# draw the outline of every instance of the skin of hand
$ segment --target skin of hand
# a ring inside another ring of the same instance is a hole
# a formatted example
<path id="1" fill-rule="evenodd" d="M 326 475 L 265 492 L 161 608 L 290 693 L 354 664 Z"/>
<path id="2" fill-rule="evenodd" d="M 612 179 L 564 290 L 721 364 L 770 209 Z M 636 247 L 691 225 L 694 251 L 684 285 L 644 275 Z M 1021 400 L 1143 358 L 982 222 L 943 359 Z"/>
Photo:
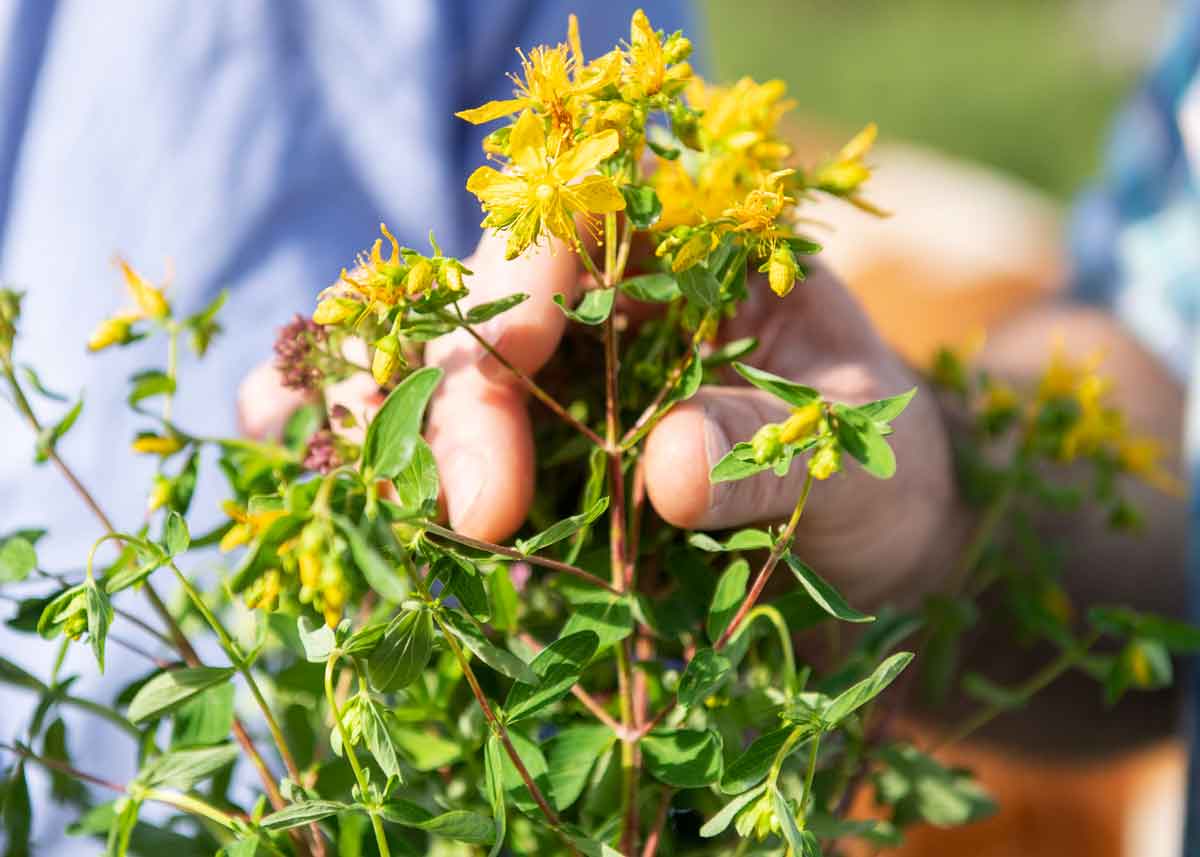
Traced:
<path id="1" fill-rule="evenodd" d="M 963 517 L 956 504 L 948 439 L 931 394 L 919 395 L 894 425 L 893 443 L 900 466 L 893 480 L 876 481 L 847 459 L 844 472 L 816 485 L 796 536 L 795 551 L 865 608 L 894 597 L 907 602 L 936 585 L 950 558 L 939 556 L 959 543 Z M 534 454 L 526 393 L 504 368 L 463 330 L 428 343 L 425 361 L 447 371 L 430 405 L 427 434 L 441 473 L 445 505 L 451 525 L 464 534 L 496 542 L 507 538 L 524 522 L 534 491 Z M 787 406 L 744 384 L 731 373 L 726 385 L 705 387 L 691 399 L 675 407 L 647 437 L 644 460 L 648 496 L 658 514 L 672 525 L 692 529 L 720 529 L 787 518 L 800 492 L 805 470 L 799 462 L 785 479 L 767 472 L 740 482 L 710 485 L 708 471 L 737 441 L 748 440 L 761 424 L 786 418 Z M 861 309 L 828 270 L 818 267 L 783 300 L 770 293 L 764 282 L 752 282 L 750 299 L 720 331 L 721 340 L 755 336 L 761 344 L 747 359 L 756 366 L 817 388 L 827 398 L 854 404 L 901 393 L 918 384 L 916 378 L 878 337 Z M 532 376 L 553 356 L 568 322 L 552 299 L 557 292 L 574 301 L 586 281 L 574 253 L 545 249 L 510 262 L 503 259 L 503 240 L 487 235 L 466 264 L 475 272 L 464 308 L 522 290 L 531 299 L 478 327 L 478 332 L 514 365 Z M 242 426 L 255 437 L 274 434 L 298 399 L 271 389 L 271 370 L 261 367 L 249 376 L 238 395 Z M 362 419 L 382 401 L 372 380 L 361 374 L 326 391 L 329 404 L 343 404 Z"/>

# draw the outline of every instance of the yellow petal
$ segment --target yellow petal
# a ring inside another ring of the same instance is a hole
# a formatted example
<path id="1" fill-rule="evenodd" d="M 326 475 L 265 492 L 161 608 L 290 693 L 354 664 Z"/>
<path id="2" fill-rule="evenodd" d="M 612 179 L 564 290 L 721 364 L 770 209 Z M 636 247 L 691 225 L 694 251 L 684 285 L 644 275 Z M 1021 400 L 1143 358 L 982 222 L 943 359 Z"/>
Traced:
<path id="1" fill-rule="evenodd" d="M 528 194 L 528 184 L 524 179 L 502 173 L 489 166 L 481 166 L 474 171 L 467 181 L 466 188 L 478 197 L 485 207 L 519 206 L 526 202 Z"/>
<path id="2" fill-rule="evenodd" d="M 118 258 L 117 263 L 121 269 L 129 290 L 142 313 L 146 316 L 154 318 L 163 318 L 169 313 L 169 307 L 161 291 L 142 278 L 125 260 Z"/>
<path id="3" fill-rule="evenodd" d="M 575 66 L 576 74 L 581 74 L 585 66 L 584 55 L 582 49 L 577 16 L 573 13 L 569 15 L 568 24 L 568 41 Z"/>
<path id="4" fill-rule="evenodd" d="M 513 163 L 525 173 L 531 173 L 544 170 L 546 157 L 546 140 L 542 120 L 530 110 L 524 110 L 513 127 L 510 139 L 510 157 Z"/>
<path id="5" fill-rule="evenodd" d="M 625 206 L 625 200 L 610 177 L 599 175 L 592 175 L 584 178 L 581 182 L 566 189 L 576 207 L 589 212 L 600 214 L 623 210 Z"/>
<path id="6" fill-rule="evenodd" d="M 871 122 L 843 147 L 838 156 L 838 160 L 857 160 L 866 155 L 876 139 L 878 130 L 876 124 Z"/>
<path id="7" fill-rule="evenodd" d="M 615 130 L 610 129 L 585 139 L 557 159 L 554 168 L 554 174 L 561 182 L 565 183 L 594 168 L 601 162 L 615 153 L 620 146 L 619 135 Z"/>
<path id="8" fill-rule="evenodd" d="M 536 241 L 540 233 L 541 219 L 538 211 L 534 206 L 523 212 L 512 226 L 506 248 L 505 259 L 510 260 L 515 258 Z"/>
<path id="9" fill-rule="evenodd" d="M 490 101 L 476 108 L 460 111 L 454 115 L 473 124 L 483 124 L 516 112 L 526 106 L 526 101 L 522 99 L 507 99 Z"/>

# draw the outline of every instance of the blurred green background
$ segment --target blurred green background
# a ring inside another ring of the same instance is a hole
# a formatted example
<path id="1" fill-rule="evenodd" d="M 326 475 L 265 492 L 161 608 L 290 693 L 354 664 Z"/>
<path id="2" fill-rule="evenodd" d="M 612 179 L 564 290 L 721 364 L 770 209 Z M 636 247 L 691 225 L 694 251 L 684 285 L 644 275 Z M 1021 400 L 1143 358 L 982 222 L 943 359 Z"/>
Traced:
<path id="1" fill-rule="evenodd" d="M 1137 80 L 1161 34 L 1170 4 L 1167 0 L 701 0 L 707 16 L 716 79 L 729 80 L 747 74 L 760 79 L 778 77 L 785 80 L 802 116 L 850 133 L 872 119 L 880 125 L 881 139 L 918 142 L 1010 172 L 1065 201 L 1096 173 L 1112 114 Z"/>

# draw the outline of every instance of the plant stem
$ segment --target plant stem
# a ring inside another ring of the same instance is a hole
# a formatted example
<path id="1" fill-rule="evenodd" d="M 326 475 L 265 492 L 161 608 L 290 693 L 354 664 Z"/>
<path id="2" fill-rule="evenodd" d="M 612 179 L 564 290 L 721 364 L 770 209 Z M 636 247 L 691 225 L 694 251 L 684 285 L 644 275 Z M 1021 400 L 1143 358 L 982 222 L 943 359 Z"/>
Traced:
<path id="1" fill-rule="evenodd" d="M 141 585 L 152 608 L 168 630 L 174 647 L 191 668 L 202 665 L 199 657 L 148 578 Z M 280 810 L 286 805 L 271 773 L 256 748 L 252 739 L 239 718 L 235 718 L 233 724 L 234 736 L 255 765 L 273 808 Z M 107 532 L 115 534 L 117 530 L 102 508 L 74 472 L 52 446 L 47 452 L 48 457 Z M 10 388 L 17 408 L 37 435 L 42 432 L 42 426 L 14 373 L 10 358 L 5 360 L 1 368 Z M 318 857 L 324 852 L 322 847 L 313 852 Z"/>
<path id="2" fill-rule="evenodd" d="M 368 796 L 368 782 L 360 764 L 342 719 L 342 715 L 338 705 L 332 678 L 334 668 L 341 653 L 336 650 L 327 659 L 324 674 L 324 683 L 326 698 L 335 722 L 346 758 L 349 762 L 358 786 L 361 800 L 366 801 Z M 381 819 L 376 807 L 368 807 L 377 846 L 381 857 L 390 857 L 390 851 Z"/>
<path id="3" fill-rule="evenodd" d="M 523 553 L 513 548 L 491 543 L 466 536 L 432 522 L 423 524 L 425 531 L 465 546 L 500 555 L 518 561 L 522 561 L 564 573 L 606 590 L 615 595 L 622 594 L 620 589 L 581 568 L 552 559 Z"/>
<path id="4" fill-rule="evenodd" d="M 506 729 L 492 709 L 470 665 L 469 661 L 458 642 L 436 610 L 433 616 L 447 644 L 456 658 L 466 678 L 474 696 L 491 728 L 497 736 L 522 780 L 527 790 L 553 830 L 558 834 L 571 853 L 579 857 L 579 851 L 566 833 L 562 830 L 559 817 L 549 804 L 532 777 L 512 742 Z"/>
<path id="5" fill-rule="evenodd" d="M 1030 698 L 1077 665 L 1101 637 L 1099 631 L 1093 631 L 1081 641 L 1067 649 L 1022 684 L 1017 690 L 1015 704 L 1020 705 L 1027 703 Z M 930 753 L 941 750 L 966 738 L 1014 706 L 991 704 L 984 707 L 965 719 L 962 723 L 933 744 L 929 749 Z"/>
<path id="6" fill-rule="evenodd" d="M 770 578 L 779 561 L 790 547 L 791 541 L 806 505 L 814 479 L 811 472 L 807 472 L 800 496 L 789 520 L 783 531 L 779 536 L 745 599 L 713 647 L 718 652 L 726 646 L 746 616 L 753 608 Z"/>
<path id="7" fill-rule="evenodd" d="M 178 360 L 178 340 L 179 330 L 177 324 L 173 321 L 169 321 L 166 327 L 168 344 L 167 351 L 167 368 L 166 373 L 171 383 L 169 389 L 165 392 L 163 402 L 163 421 L 168 424 L 171 422 L 174 397 L 174 389 L 176 385 Z"/>
<path id="8" fill-rule="evenodd" d="M 672 794 L 670 787 L 664 786 L 662 790 L 662 797 L 654 823 L 646 840 L 642 853 L 642 857 L 655 857 L 660 843 L 670 807 Z"/>
<path id="9" fill-rule="evenodd" d="M 806 773 L 803 791 L 800 802 L 800 806 L 802 822 L 802 828 L 807 821 L 807 804 L 811 797 L 819 753 L 820 737 L 819 733 L 813 736 Z"/>
<path id="10" fill-rule="evenodd" d="M 511 373 L 522 386 L 558 417 L 581 433 L 597 446 L 605 448 L 605 441 L 593 430 L 575 417 L 560 403 L 539 385 L 526 373 L 519 369 L 471 326 L 464 321 L 460 312 L 456 321 L 490 356 Z"/>

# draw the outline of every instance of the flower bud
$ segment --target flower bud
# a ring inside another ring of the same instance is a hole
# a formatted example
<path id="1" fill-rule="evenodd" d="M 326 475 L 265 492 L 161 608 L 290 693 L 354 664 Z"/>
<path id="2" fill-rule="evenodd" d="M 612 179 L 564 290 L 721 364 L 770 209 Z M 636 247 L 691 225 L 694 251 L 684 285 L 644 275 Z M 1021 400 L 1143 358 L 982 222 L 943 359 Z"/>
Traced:
<path id="1" fill-rule="evenodd" d="M 795 256 L 790 246 L 782 242 L 772 253 L 768 262 L 768 280 L 771 290 L 780 297 L 784 297 L 793 289 L 797 276 L 798 267 Z"/>
<path id="2" fill-rule="evenodd" d="M 399 338 L 393 334 L 389 334 L 377 340 L 374 344 L 375 349 L 372 361 L 372 374 L 377 384 L 384 386 L 389 382 L 392 376 L 403 363 Z"/>
<path id="3" fill-rule="evenodd" d="M 677 101 L 671 110 L 671 125 L 672 133 L 687 147 L 698 151 L 702 148 L 699 133 L 700 128 L 699 115 L 694 111 L 690 110 L 681 103 Z"/>
<path id="4" fill-rule="evenodd" d="M 101 322 L 93 332 L 87 343 L 88 349 L 93 352 L 102 350 L 111 346 L 128 342 L 131 337 L 131 326 L 130 319 L 125 316 L 115 316 Z"/>
<path id="5" fill-rule="evenodd" d="M 147 512 L 153 512 L 164 506 L 169 500 L 171 496 L 171 481 L 160 474 L 155 476 L 152 488 L 148 498 L 147 507 Z"/>
<path id="6" fill-rule="evenodd" d="M 132 451 L 143 454 L 154 454 L 162 456 L 170 456 L 184 447 L 184 441 L 176 435 L 159 435 L 151 433 L 142 433 L 137 436 L 131 445 Z"/>
<path id="7" fill-rule="evenodd" d="M 671 266 L 673 272 L 681 272 L 694 266 L 705 258 L 712 248 L 712 240 L 709 235 L 701 231 L 692 235 L 675 254 Z"/>
<path id="8" fill-rule="evenodd" d="M 128 288 L 142 316 L 158 319 L 167 317 L 170 313 L 170 308 L 161 289 L 154 286 L 148 282 L 140 275 L 125 261 L 118 259 L 118 264 L 121 269 Z"/>
<path id="9" fill-rule="evenodd" d="M 678 63 L 688 58 L 692 52 L 692 42 L 680 32 L 676 32 L 667 38 L 663 45 L 664 59 L 667 63 Z"/>
<path id="10" fill-rule="evenodd" d="M 809 463 L 809 471 L 816 480 L 825 480 L 841 470 L 841 454 L 837 447 L 831 444 L 822 447 L 815 452 Z"/>
<path id="11" fill-rule="evenodd" d="M 777 424 L 768 424 L 763 426 L 756 432 L 751 441 L 751 445 L 755 462 L 759 464 L 767 463 L 776 457 L 782 449 L 782 444 L 780 440 L 781 426 Z"/>
<path id="12" fill-rule="evenodd" d="M 88 628 L 88 624 L 86 612 L 81 611 L 75 613 L 66 620 L 62 626 L 63 633 L 69 638 L 73 640 L 78 640 Z"/>
<path id="13" fill-rule="evenodd" d="M 790 444 L 809 438 L 816 430 L 823 416 L 823 409 L 820 402 L 815 401 L 794 410 L 791 416 L 783 423 L 779 437 L 782 444 Z"/>
<path id="14" fill-rule="evenodd" d="M 410 297 L 414 297 L 427 291 L 434 280 L 434 271 L 428 260 L 419 259 L 410 269 L 405 279 L 406 292 Z"/>
<path id="15" fill-rule="evenodd" d="M 455 260 L 447 260 L 438 268 L 438 282 L 447 289 L 453 292 L 459 292 L 465 289 L 463 277 L 463 269 L 459 263 Z"/>
<path id="16" fill-rule="evenodd" d="M 219 550 L 224 553 L 229 552 L 249 542 L 253 536 L 252 528 L 248 524 L 239 522 L 234 524 L 224 535 L 221 539 L 219 545 Z"/>
<path id="17" fill-rule="evenodd" d="M 346 298 L 329 297 L 321 301 L 313 314 L 312 319 L 316 324 L 327 325 L 339 324 L 346 321 L 355 315 L 362 305 L 357 301 Z"/>

